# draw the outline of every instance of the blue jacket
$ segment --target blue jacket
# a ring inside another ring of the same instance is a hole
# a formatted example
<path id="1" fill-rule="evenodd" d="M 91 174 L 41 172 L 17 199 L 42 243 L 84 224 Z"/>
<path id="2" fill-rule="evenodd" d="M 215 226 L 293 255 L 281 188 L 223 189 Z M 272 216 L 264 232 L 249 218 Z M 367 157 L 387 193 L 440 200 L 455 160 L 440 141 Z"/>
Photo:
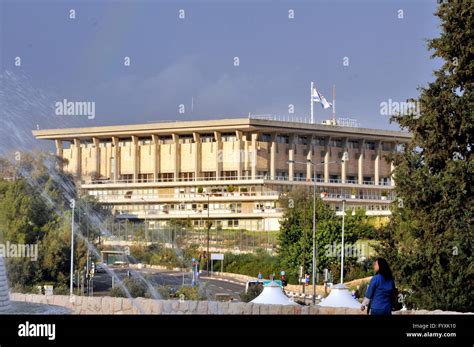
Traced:
<path id="1" fill-rule="evenodd" d="M 392 304 L 392 296 L 395 288 L 395 284 L 393 280 L 385 280 L 382 275 L 378 274 L 373 276 L 369 284 L 365 297 L 371 300 L 370 305 L 371 314 L 391 314 Z"/>

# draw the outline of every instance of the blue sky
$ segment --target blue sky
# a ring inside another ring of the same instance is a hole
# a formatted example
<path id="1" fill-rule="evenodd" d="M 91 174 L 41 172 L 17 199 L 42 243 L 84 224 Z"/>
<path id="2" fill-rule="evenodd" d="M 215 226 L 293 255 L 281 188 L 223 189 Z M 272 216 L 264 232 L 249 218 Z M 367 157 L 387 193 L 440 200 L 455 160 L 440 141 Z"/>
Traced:
<path id="1" fill-rule="evenodd" d="M 356 118 L 363 127 L 394 129 L 396 125 L 389 125 L 388 117 L 380 115 L 380 103 L 389 99 L 401 101 L 418 95 L 417 88 L 433 80 L 432 73 L 441 63 L 430 59 L 425 40 L 439 35 L 438 18 L 433 15 L 436 8 L 436 0 L 389 1 L 337 1 L 203 1 L 48 1 L 0 0 L 0 55 L 3 110 L 1 114 L 20 132 L 27 133 L 35 128 L 105 125 L 174 120 L 182 120 L 246 116 L 250 113 L 288 115 L 288 104 L 294 104 L 296 116 L 309 117 L 309 84 L 313 80 L 321 92 L 330 100 L 332 84 L 337 86 L 337 116 Z M 83 116 L 59 116 L 54 114 L 54 103 L 65 98 L 72 101 L 93 101 L 96 105 L 96 118 L 91 120 Z M 331 112 L 315 105 L 317 121 L 330 118 Z M 178 9 L 185 9 L 185 20 L 178 19 Z M 69 19 L 69 9 L 76 10 L 76 20 Z M 295 19 L 288 19 L 289 8 L 295 10 Z M 127 67 L 123 63 L 126 56 L 131 57 L 131 65 Z M 177 107 L 185 104 L 186 112 L 180 115 Z M 21 67 L 14 66 L 16 56 L 21 57 Z M 240 66 L 234 67 L 234 57 L 240 57 Z M 343 57 L 349 57 L 349 66 L 343 66 Z M 194 98 L 194 109 L 191 113 L 191 98 Z M 404 18 L 398 18 L 400 8 Z"/>

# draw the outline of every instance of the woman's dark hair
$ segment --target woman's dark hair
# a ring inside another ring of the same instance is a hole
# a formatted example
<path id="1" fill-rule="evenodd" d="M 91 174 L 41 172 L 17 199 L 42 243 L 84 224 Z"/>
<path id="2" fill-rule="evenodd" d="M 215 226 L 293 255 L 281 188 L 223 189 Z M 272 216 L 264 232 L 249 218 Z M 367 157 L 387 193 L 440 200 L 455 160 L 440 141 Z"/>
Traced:
<path id="1" fill-rule="evenodd" d="M 392 280 L 393 278 L 393 276 L 390 268 L 387 262 L 384 258 L 377 258 L 376 261 L 378 265 L 379 269 L 377 273 L 381 275 L 382 275 L 385 280 Z"/>

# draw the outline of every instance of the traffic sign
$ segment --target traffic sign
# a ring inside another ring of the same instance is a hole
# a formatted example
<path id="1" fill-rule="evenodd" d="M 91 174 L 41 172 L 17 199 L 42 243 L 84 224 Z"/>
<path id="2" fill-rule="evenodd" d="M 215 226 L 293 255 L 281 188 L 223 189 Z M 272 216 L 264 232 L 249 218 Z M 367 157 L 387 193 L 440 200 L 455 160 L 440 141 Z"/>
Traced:
<path id="1" fill-rule="evenodd" d="M 211 260 L 224 260 L 224 254 L 220 253 L 211 253 Z"/>

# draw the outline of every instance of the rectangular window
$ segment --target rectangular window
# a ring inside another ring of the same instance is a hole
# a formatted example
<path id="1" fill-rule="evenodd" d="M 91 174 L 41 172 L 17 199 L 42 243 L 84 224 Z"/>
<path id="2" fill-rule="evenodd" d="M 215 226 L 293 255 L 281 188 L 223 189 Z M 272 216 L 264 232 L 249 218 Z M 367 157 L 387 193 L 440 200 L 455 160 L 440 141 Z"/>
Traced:
<path id="1" fill-rule="evenodd" d="M 154 182 L 153 181 L 153 174 L 139 174 L 138 177 L 138 183 Z"/>
<path id="2" fill-rule="evenodd" d="M 204 180 L 216 180 L 216 172 L 214 171 L 206 171 L 202 173 L 203 175 Z"/>
<path id="3" fill-rule="evenodd" d="M 194 179 L 194 172 L 180 172 L 179 175 L 179 180 L 182 181 L 193 181 Z"/>
<path id="4" fill-rule="evenodd" d="M 371 141 L 367 141 L 365 144 L 365 149 L 371 150 L 375 150 L 375 142 Z"/>
<path id="5" fill-rule="evenodd" d="M 233 180 L 237 179 L 237 171 L 221 171 L 220 174 L 221 179 L 226 180 Z"/>
<path id="6" fill-rule="evenodd" d="M 174 179 L 174 174 L 172 173 L 159 173 L 158 176 L 158 180 L 161 182 L 172 182 Z"/>

